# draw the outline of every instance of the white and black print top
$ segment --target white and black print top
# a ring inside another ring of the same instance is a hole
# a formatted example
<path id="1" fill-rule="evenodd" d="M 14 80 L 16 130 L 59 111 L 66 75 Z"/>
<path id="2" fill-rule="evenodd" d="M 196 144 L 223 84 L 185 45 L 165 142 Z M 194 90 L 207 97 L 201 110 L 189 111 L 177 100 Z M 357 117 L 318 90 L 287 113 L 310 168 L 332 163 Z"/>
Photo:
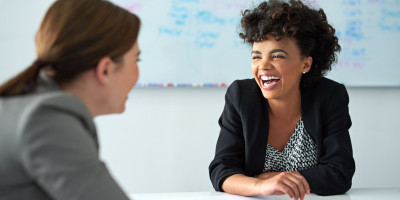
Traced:
<path id="1" fill-rule="evenodd" d="M 317 165 L 317 149 L 316 145 L 304 128 L 304 125 L 302 119 L 300 119 L 293 133 L 285 147 L 283 151 L 281 152 L 276 149 L 268 144 L 267 144 L 265 161 L 264 168 L 263 172 L 273 172 L 294 171 L 307 169 L 313 167 Z"/>

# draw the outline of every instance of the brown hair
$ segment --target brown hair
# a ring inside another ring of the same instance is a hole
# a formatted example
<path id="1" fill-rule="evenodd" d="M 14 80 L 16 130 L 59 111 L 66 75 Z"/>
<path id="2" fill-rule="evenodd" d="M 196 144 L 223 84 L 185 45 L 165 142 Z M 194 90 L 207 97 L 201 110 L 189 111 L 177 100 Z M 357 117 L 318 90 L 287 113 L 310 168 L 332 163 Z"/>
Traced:
<path id="1" fill-rule="evenodd" d="M 266 39 L 267 34 L 271 34 L 277 41 L 285 37 L 294 38 L 301 52 L 302 56 L 311 56 L 313 59 L 312 67 L 308 73 L 302 75 L 300 86 L 305 87 L 316 82 L 329 71 L 331 70 L 331 65 L 337 61 L 336 53 L 340 51 L 341 47 L 338 43 L 338 39 L 335 35 L 335 30 L 328 22 L 325 13 L 322 9 L 313 9 L 305 5 L 299 0 L 289 0 L 288 2 L 281 0 L 271 0 L 260 3 L 256 8 L 250 10 L 245 10 L 242 14 L 241 24 L 242 32 L 238 35 L 246 42 L 252 44 Z"/>
<path id="2" fill-rule="evenodd" d="M 140 25 L 140 21 L 137 16 L 105 0 L 57 0 L 52 5 L 47 12 L 36 35 L 36 42 L 37 60 L 32 65 L 16 76 L 0 86 L 0 96 L 7 96 L 25 94 L 33 91 L 36 87 L 39 72 L 43 67 L 50 66 L 54 73 L 53 79 L 59 84 L 67 83 L 73 80 L 80 74 L 96 66 L 99 60 L 103 57 L 108 56 L 116 62 L 121 62 L 122 55 L 130 49 L 137 39 Z"/>

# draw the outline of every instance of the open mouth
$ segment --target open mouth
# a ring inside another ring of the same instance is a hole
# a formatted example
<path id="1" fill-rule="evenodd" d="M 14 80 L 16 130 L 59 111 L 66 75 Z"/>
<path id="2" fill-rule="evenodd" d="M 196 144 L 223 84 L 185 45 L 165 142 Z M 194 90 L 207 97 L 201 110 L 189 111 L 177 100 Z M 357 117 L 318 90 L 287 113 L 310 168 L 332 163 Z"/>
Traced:
<path id="1" fill-rule="evenodd" d="M 260 78 L 262 87 L 266 89 L 271 89 L 275 87 L 279 82 L 280 81 L 280 77 L 275 76 L 271 75 L 261 75 Z"/>

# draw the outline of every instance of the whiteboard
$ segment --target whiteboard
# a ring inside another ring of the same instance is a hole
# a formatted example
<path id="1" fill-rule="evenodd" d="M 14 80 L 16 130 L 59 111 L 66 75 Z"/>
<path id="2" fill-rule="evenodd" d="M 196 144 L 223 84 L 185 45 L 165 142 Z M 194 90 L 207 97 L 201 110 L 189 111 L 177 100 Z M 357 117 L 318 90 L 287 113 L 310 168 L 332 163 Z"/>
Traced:
<path id="1" fill-rule="evenodd" d="M 259 0 L 252 1 L 248 0 L 111 0 L 116 4 L 138 15 L 141 19 L 142 25 L 139 37 L 139 45 L 142 52 L 139 64 L 140 74 L 138 86 L 225 86 L 237 79 L 252 78 L 250 67 L 251 61 L 251 46 L 244 44 L 238 35 L 238 30 L 241 16 L 240 11 L 258 4 Z M 323 8 L 327 14 L 328 20 L 335 28 L 342 48 L 338 62 L 327 76 L 348 86 L 400 86 L 400 66 L 396 58 L 400 56 L 400 0 L 304 0 L 308 5 Z M 34 37 L 43 16 L 53 0 L 42 0 L 38 1 L 24 0 L 12 1 L 0 0 L 0 57 L 2 64 L 0 71 L 0 82 L 4 81 L 17 73 L 30 64 L 35 58 Z"/>

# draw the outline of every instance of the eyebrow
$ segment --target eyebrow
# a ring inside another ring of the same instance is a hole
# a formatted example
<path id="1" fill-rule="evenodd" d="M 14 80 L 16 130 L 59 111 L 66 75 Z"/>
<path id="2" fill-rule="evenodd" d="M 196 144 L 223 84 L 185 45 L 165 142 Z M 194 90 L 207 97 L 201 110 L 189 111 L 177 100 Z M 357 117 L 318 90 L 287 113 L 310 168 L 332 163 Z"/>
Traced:
<path id="1" fill-rule="evenodd" d="M 274 49 L 270 51 L 270 54 L 278 52 L 286 53 L 284 54 L 288 55 L 288 53 L 282 49 Z"/>
<path id="2" fill-rule="evenodd" d="M 274 49 L 272 50 L 271 50 L 269 54 L 272 54 L 277 52 L 281 52 L 286 54 L 287 56 L 288 54 L 288 53 L 282 49 Z M 253 51 L 252 50 L 251 54 L 261 54 L 261 52 L 257 50 Z"/>
<path id="3" fill-rule="evenodd" d="M 252 51 L 251 54 L 261 54 L 261 52 L 257 50 L 256 51 Z"/>

